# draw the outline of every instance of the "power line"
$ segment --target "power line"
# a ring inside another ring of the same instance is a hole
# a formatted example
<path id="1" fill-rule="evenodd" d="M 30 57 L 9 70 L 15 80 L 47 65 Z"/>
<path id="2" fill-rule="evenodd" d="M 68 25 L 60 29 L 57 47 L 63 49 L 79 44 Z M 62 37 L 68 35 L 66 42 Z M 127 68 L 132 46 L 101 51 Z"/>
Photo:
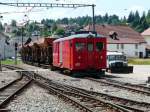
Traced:
<path id="1" fill-rule="evenodd" d="M 0 2 L 0 5 L 14 6 L 17 7 L 55 7 L 70 8 L 74 8 L 83 7 L 87 7 L 96 6 L 94 4 L 90 5 L 92 4 L 67 4 L 53 3 L 17 3 L 19 2 L 15 3 L 6 3 Z"/>
<path id="2" fill-rule="evenodd" d="M 92 7 L 92 13 L 93 19 L 92 17 L 93 23 L 93 31 L 95 31 L 95 13 L 94 15 L 95 11 L 95 6 L 97 5 L 91 4 L 68 4 L 54 3 L 24 3 L 18 2 L 20 3 L 16 2 L 18 3 L 8 3 L 0 2 L 0 5 L 4 5 L 18 7 L 46 7 L 46 8 L 50 7 L 53 8 L 51 7 L 64 8 L 72 8 L 87 7 Z"/>

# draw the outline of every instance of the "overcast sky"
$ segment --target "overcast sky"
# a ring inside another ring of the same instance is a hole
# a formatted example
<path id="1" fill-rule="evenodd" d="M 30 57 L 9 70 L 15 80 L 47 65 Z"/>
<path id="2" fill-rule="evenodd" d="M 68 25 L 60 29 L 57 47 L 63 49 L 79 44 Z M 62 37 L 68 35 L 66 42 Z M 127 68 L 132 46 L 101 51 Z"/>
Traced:
<path id="1" fill-rule="evenodd" d="M 46 18 L 52 19 L 56 19 L 66 17 L 73 17 L 84 16 L 88 15 L 90 16 L 92 15 L 92 11 L 90 7 L 84 8 L 71 9 L 55 8 L 31 8 L 33 9 L 26 7 L 28 8 L 21 8 L 5 6 L 1 5 L 0 8 L 0 13 L 9 12 L 11 13 L 7 14 L 0 14 L 1 15 L 3 16 L 3 19 L 0 19 L 3 23 L 6 22 L 8 23 L 9 22 L 13 19 L 17 20 L 17 22 L 21 22 L 25 19 L 24 15 L 27 15 L 29 20 L 35 20 L 39 21 Z M 79 3 L 84 4 L 82 3 L 89 4 L 95 4 L 96 6 L 95 11 L 96 15 L 103 15 L 106 13 L 111 14 L 115 14 L 119 16 L 120 17 L 127 16 L 131 10 L 133 11 L 138 10 L 141 15 L 143 11 L 148 11 L 148 9 L 150 9 L 149 5 L 150 1 L 148 0 L 42 0 L 42 1 L 43 2 L 52 3 Z M 0 0 L 0 2 L 37 2 L 42 2 L 37 0 Z M 31 12 L 27 13 L 12 13 L 15 12 L 25 12 L 29 10 L 33 10 Z"/>

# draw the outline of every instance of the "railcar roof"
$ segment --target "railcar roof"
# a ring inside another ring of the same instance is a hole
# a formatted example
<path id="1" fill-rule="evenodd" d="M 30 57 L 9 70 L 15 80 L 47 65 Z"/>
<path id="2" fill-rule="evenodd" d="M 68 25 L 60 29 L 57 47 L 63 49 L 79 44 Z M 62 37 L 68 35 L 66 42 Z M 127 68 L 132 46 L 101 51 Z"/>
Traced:
<path id="1" fill-rule="evenodd" d="M 106 37 L 104 36 L 99 34 L 98 33 L 96 37 L 95 34 L 91 34 L 87 33 L 88 34 L 77 34 L 66 37 L 55 40 L 54 42 L 65 41 L 65 40 L 69 40 L 77 38 L 86 38 L 90 36 L 94 36 L 94 37 L 99 38 Z"/>

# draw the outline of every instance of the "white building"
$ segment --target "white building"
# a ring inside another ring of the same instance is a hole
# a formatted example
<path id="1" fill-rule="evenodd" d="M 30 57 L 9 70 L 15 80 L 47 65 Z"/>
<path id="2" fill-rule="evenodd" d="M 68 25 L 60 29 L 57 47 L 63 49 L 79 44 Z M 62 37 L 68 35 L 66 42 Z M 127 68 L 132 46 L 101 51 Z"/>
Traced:
<path id="1" fill-rule="evenodd" d="M 110 51 L 116 51 L 125 53 L 127 57 L 132 57 L 136 58 L 140 57 L 142 58 L 146 56 L 146 52 L 145 50 L 146 46 L 146 42 L 144 38 L 140 35 L 141 34 L 135 31 L 131 28 L 128 26 L 112 25 L 96 25 L 96 30 L 99 34 L 104 35 L 107 37 L 107 50 Z M 84 29 L 88 30 L 92 30 L 92 26 L 88 26 Z"/>
<path id="2" fill-rule="evenodd" d="M 0 32 L 0 55 L 1 57 L 0 58 L 3 59 L 13 57 L 15 56 L 15 51 L 13 45 L 14 44 L 9 44 L 9 46 L 6 42 L 6 41 L 8 38 L 9 37 L 4 34 Z"/>
<path id="3" fill-rule="evenodd" d="M 148 45 L 150 45 L 150 28 L 147 29 L 143 32 L 141 34 L 145 39 Z"/>
<path id="4" fill-rule="evenodd" d="M 147 29 L 143 32 L 140 34 L 143 36 L 147 43 L 146 48 L 146 57 L 150 57 L 150 28 Z"/>

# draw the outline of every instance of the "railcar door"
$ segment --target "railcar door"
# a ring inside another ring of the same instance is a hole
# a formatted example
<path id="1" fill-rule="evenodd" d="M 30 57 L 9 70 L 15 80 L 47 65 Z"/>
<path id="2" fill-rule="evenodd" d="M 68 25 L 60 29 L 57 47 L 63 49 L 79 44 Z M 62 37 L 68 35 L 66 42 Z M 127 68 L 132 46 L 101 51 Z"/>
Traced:
<path id="1" fill-rule="evenodd" d="M 88 38 L 87 41 L 87 67 L 92 69 L 93 68 L 94 68 L 95 61 L 94 58 L 95 54 L 94 53 L 94 39 L 92 38 Z"/>
<path id="2" fill-rule="evenodd" d="M 63 55 L 62 51 L 63 43 L 61 41 L 59 44 L 59 63 L 62 64 L 63 60 L 62 62 Z"/>
<path id="3" fill-rule="evenodd" d="M 74 59 L 77 60 L 73 63 L 75 63 L 75 68 L 78 69 L 84 69 L 86 64 L 85 61 L 86 63 L 85 53 L 86 55 L 86 46 L 85 48 L 86 44 L 85 41 L 81 40 L 80 41 L 76 41 L 75 45 L 75 49 L 76 53 L 75 51 Z"/>
<path id="4" fill-rule="evenodd" d="M 96 66 L 95 67 L 99 69 L 101 68 L 101 69 L 106 67 L 106 43 L 105 45 L 106 41 L 105 43 L 106 40 L 104 39 L 99 40 L 95 41 L 95 48 L 96 46 L 95 50 L 96 50 L 95 54 Z"/>

